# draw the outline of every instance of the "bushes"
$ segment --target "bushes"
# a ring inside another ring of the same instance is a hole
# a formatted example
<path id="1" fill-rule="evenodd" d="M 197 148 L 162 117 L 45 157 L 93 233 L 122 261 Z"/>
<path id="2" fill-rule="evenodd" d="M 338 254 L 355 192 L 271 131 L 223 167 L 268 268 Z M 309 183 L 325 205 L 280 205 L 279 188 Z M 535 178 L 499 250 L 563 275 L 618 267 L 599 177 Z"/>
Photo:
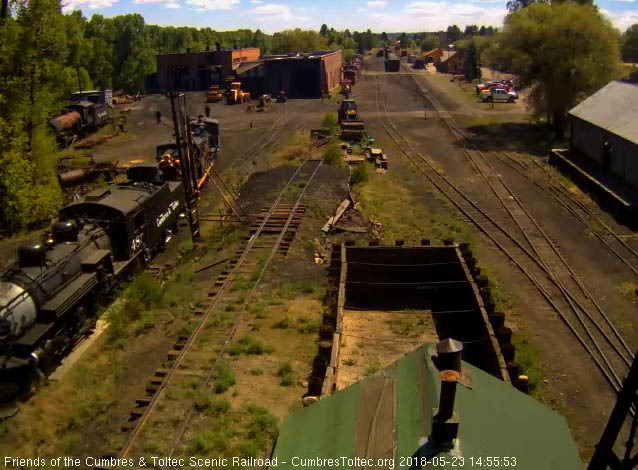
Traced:
<path id="1" fill-rule="evenodd" d="M 369 178 L 368 169 L 367 164 L 360 164 L 355 167 L 352 171 L 350 177 L 350 184 L 353 186 L 367 182 Z"/>
<path id="2" fill-rule="evenodd" d="M 325 115 L 322 123 L 323 127 L 330 129 L 331 132 L 334 132 L 338 125 L 338 121 L 337 117 L 335 113 L 326 113 Z"/>
<path id="3" fill-rule="evenodd" d="M 322 158 L 324 163 L 336 166 L 341 166 L 343 160 L 341 157 L 341 150 L 337 144 L 331 144 L 325 148 L 322 154 Z"/>
<path id="4" fill-rule="evenodd" d="M 289 386 L 293 384 L 294 380 L 292 367 L 288 361 L 281 363 L 279 368 L 277 372 L 277 376 L 280 377 L 280 385 L 285 386 Z"/>
<path id="5" fill-rule="evenodd" d="M 231 356 L 246 355 L 257 355 L 268 354 L 274 350 L 272 347 L 248 335 L 241 338 L 230 346 L 229 353 Z"/>
<path id="6" fill-rule="evenodd" d="M 221 362 L 217 368 L 217 372 L 215 380 L 215 393 L 219 394 L 224 392 L 236 383 L 235 376 L 229 364 L 225 362 Z"/>

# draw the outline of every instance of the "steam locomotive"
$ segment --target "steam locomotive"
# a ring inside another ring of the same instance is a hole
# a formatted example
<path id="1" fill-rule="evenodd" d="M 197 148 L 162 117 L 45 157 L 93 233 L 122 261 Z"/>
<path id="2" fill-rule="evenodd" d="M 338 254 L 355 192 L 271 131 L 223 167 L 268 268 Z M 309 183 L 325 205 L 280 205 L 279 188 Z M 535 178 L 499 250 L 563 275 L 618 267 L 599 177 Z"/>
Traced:
<path id="1" fill-rule="evenodd" d="M 177 231 L 179 216 L 185 208 L 183 183 L 165 180 L 157 164 L 132 166 L 127 172 L 127 182 L 115 184 L 92 191 L 81 199 L 62 208 L 59 212 L 59 219 L 43 242 L 18 248 L 16 262 L 0 276 L 0 401 L 13 398 L 51 371 L 59 361 L 79 340 L 93 329 L 96 323 L 96 300 L 112 291 L 121 279 L 142 264 L 148 263 L 153 255 L 163 247 L 169 235 Z"/>

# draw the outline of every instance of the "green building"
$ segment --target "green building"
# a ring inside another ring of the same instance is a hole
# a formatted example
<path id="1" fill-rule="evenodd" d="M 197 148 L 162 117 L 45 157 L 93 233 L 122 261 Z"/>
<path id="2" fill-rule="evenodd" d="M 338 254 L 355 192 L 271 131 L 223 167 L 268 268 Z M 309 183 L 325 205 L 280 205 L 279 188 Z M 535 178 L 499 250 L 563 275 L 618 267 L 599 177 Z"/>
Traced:
<path id="1" fill-rule="evenodd" d="M 450 339 L 439 344 L 439 355 L 436 345 L 424 345 L 378 373 L 291 415 L 283 423 L 274 454 L 277 469 L 364 468 L 412 469 L 425 468 L 511 468 L 530 470 L 582 470 L 583 466 L 564 418 L 536 400 L 488 374 L 460 360 L 460 350 L 452 361 L 443 354 Z M 440 371 L 435 362 L 443 369 L 451 369 L 450 364 L 459 363 L 460 373 L 450 370 Z"/>

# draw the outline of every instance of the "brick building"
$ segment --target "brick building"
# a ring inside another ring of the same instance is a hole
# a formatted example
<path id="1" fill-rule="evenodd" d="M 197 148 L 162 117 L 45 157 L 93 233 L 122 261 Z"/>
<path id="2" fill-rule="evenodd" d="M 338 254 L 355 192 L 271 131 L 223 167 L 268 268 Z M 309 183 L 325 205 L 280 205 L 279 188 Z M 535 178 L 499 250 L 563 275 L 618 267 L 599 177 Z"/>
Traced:
<path id="1" fill-rule="evenodd" d="M 263 88 L 265 92 L 275 94 L 282 90 L 291 98 L 315 98 L 320 97 L 322 92 L 329 92 L 333 90 L 340 84 L 341 76 L 342 50 L 336 51 L 316 51 L 309 53 L 268 56 L 264 58 L 264 84 Z"/>
<path id="2" fill-rule="evenodd" d="M 185 91 L 204 91 L 212 84 L 224 85 L 227 77 L 232 76 L 234 71 L 247 62 L 257 61 L 260 56 L 260 48 L 222 49 L 218 47 L 213 51 L 208 50 L 197 52 L 192 52 L 157 55 L 157 81 L 160 91 L 165 91 L 169 89 L 169 75 L 172 73 L 174 89 Z"/>

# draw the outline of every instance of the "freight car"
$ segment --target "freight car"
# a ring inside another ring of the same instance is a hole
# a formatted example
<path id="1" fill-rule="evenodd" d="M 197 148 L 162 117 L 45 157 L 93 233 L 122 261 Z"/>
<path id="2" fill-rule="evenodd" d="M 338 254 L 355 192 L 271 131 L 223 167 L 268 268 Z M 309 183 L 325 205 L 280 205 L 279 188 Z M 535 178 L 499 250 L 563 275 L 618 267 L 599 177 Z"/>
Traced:
<path id="1" fill-rule="evenodd" d="M 76 138 L 84 136 L 96 131 L 108 122 L 108 105 L 105 103 L 95 103 L 88 101 L 82 101 L 71 104 L 64 109 L 61 115 L 54 118 L 49 121 L 55 132 L 57 140 L 61 145 L 66 146 L 70 145 Z"/>
<path id="2" fill-rule="evenodd" d="M 128 169 L 128 182 L 115 184 L 89 192 L 84 198 L 61 209 L 59 219 L 43 242 L 18 248 L 17 261 L 0 276 L 0 400 L 5 401 L 26 392 L 41 378 L 50 373 L 60 360 L 79 340 L 93 329 L 96 323 L 96 300 L 108 295 L 123 277 L 130 274 L 139 266 L 148 263 L 153 255 L 164 247 L 168 236 L 177 230 L 179 214 L 185 209 L 183 184 L 176 182 L 164 182 L 159 167 L 147 165 Z"/>
<path id="3" fill-rule="evenodd" d="M 395 54 L 391 53 L 389 53 L 385 61 L 385 72 L 399 72 L 400 68 L 400 60 Z"/>

